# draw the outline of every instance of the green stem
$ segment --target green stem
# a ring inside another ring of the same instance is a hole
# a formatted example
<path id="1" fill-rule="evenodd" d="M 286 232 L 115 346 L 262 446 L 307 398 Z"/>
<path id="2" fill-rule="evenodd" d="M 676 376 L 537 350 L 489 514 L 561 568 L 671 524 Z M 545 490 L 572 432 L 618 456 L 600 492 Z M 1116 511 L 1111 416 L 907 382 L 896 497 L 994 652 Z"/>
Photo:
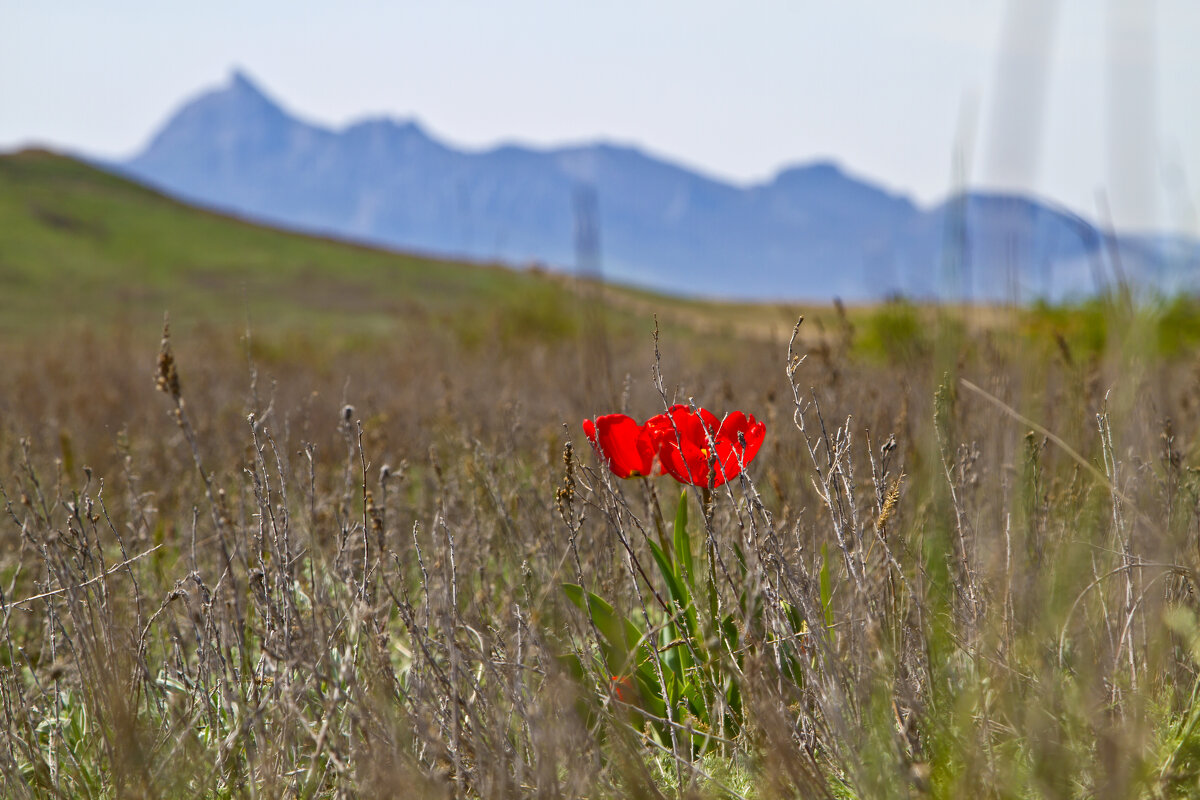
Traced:
<path id="1" fill-rule="evenodd" d="M 644 477 L 644 485 L 648 488 L 651 513 L 661 548 L 669 563 L 674 563 L 674 552 L 665 530 L 665 524 L 654 483 L 648 477 Z"/>
<path id="2" fill-rule="evenodd" d="M 707 487 L 701 487 L 701 494 L 700 498 L 705 527 L 705 536 L 709 578 L 709 585 L 708 589 L 710 612 L 710 618 L 715 635 L 720 635 L 720 623 L 718 611 L 717 593 L 718 589 L 716 570 L 716 547 L 712 524 L 713 508 L 713 491 Z"/>

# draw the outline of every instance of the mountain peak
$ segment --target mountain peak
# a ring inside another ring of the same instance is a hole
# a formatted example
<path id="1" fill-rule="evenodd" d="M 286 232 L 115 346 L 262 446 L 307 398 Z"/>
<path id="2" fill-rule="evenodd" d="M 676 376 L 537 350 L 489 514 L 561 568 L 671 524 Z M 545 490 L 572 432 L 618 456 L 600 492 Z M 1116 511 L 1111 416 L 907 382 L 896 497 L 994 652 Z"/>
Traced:
<path id="1" fill-rule="evenodd" d="M 265 96 L 263 92 L 250 75 L 245 70 L 240 67 L 234 67 L 230 74 L 229 88 L 236 91 L 243 92 L 247 92 Z"/>
<path id="2" fill-rule="evenodd" d="M 279 109 L 278 104 L 272 100 L 252 77 L 240 67 L 236 67 L 232 70 L 227 86 L 214 92 L 218 96 L 225 96 L 242 103 Z"/>
<path id="3" fill-rule="evenodd" d="M 211 89 L 187 101 L 156 134 L 144 150 L 128 162 L 135 174 L 154 174 L 166 168 L 178 176 L 189 176 L 187 182 L 198 187 L 210 182 L 214 171 L 242 169 L 241 165 L 286 148 L 303 124 L 294 120 L 273 100 L 266 95 L 244 70 L 234 69 L 225 85 Z M 198 198 L 202 193 L 194 189 L 180 193 Z M 157 180 L 166 185 L 167 181 L 161 177 Z"/>

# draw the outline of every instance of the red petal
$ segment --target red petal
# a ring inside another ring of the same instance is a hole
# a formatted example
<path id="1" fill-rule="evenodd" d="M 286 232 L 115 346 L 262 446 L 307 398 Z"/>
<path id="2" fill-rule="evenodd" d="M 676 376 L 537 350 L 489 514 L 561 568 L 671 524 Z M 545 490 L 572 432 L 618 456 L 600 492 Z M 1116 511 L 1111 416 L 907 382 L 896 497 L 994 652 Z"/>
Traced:
<path id="1" fill-rule="evenodd" d="M 708 484 L 709 469 L 705 452 L 709 450 L 709 433 L 706 429 L 707 418 L 716 419 L 708 412 L 693 412 L 684 405 L 674 405 L 665 414 L 659 415 L 647 423 L 657 443 L 658 453 L 663 470 L 682 483 L 704 486 Z"/>
<path id="2" fill-rule="evenodd" d="M 765 438 L 765 425 L 739 411 L 731 412 L 722 422 L 717 437 L 718 467 L 715 485 L 720 485 L 740 474 L 756 455 Z M 746 441 L 743 447 L 741 440 Z"/>
<path id="3" fill-rule="evenodd" d="M 629 676 L 615 676 L 611 676 L 612 686 L 615 694 L 620 701 L 629 704 L 636 702 L 637 695 L 637 691 L 633 682 Z"/>
<path id="4" fill-rule="evenodd" d="M 752 416 L 750 417 L 751 424 L 744 436 L 746 443 L 746 447 L 743 459 L 744 464 L 748 465 L 758 452 L 765 440 L 765 424 L 761 422 L 756 422 Z"/>
<path id="5" fill-rule="evenodd" d="M 686 405 L 678 404 L 671 407 L 666 414 L 658 416 L 655 420 L 661 420 L 657 425 L 657 429 L 660 440 L 680 446 L 680 444 L 701 447 L 707 446 L 708 437 L 705 429 L 703 417 L 691 411 Z"/>
<path id="6" fill-rule="evenodd" d="M 676 445 L 666 445 L 660 451 L 660 457 L 663 470 L 681 483 L 702 486 L 708 486 L 708 466 L 707 461 L 699 449 L 685 445 L 682 451 Z"/>
<path id="7" fill-rule="evenodd" d="M 602 456 L 606 459 L 612 472 L 619 477 L 624 478 L 649 474 L 653 466 L 654 450 L 648 438 L 643 435 L 643 427 L 625 414 L 611 414 L 595 418 L 595 443 Z"/>
<path id="8" fill-rule="evenodd" d="M 653 474 L 658 458 L 658 450 L 653 430 L 647 425 L 641 426 L 636 444 L 643 469 L 638 470 L 639 474 L 648 476 Z M 658 465 L 658 474 L 662 474 L 662 466 Z"/>

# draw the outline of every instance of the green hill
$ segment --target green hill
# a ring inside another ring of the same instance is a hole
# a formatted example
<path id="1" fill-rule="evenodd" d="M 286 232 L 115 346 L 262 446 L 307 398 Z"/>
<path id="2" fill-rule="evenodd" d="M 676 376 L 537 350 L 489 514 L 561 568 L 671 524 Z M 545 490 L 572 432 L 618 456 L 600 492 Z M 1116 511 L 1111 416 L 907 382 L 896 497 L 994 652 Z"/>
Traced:
<path id="1" fill-rule="evenodd" d="M 249 325 L 258 333 L 303 331 L 316 338 L 379 337 L 405 330 L 426 332 L 436 326 L 466 344 L 496 337 L 540 338 L 568 336 L 600 317 L 616 328 L 650 330 L 654 319 L 678 337 L 706 345 L 715 339 L 785 342 L 799 313 L 809 317 L 804 336 L 811 340 L 854 340 L 861 350 L 892 352 L 933 329 L 941 312 L 931 306 L 890 305 L 849 307 L 747 304 L 684 299 L 609 284 L 599 291 L 560 274 L 458 262 L 389 251 L 266 227 L 193 207 L 69 157 L 38 149 L 0 157 L 0 338 L 11 340 L 115 323 L 153 334 L 167 311 L 177 331 L 199 324 L 221 327 Z M 1011 309 L 973 307 L 955 314 L 968 329 L 1010 330 L 1014 324 L 1061 331 L 1072 344 L 1096 348 L 1093 316 L 1064 310 L 1051 320 L 1043 310 L 1014 315 Z"/>
<path id="2" fill-rule="evenodd" d="M 176 324 L 251 322 L 256 328 L 333 327 L 346 331 L 383 332 L 397 325 L 445 318 L 459 325 L 480 323 L 480 317 L 507 320 L 506 324 L 564 330 L 573 325 L 569 311 L 576 293 L 559 277 L 406 255 L 263 227 L 182 204 L 144 187 L 62 155 L 32 150 L 0 157 L 0 333 L 4 336 L 34 334 L 47 328 L 114 322 L 157 325 L 167 310 Z"/>

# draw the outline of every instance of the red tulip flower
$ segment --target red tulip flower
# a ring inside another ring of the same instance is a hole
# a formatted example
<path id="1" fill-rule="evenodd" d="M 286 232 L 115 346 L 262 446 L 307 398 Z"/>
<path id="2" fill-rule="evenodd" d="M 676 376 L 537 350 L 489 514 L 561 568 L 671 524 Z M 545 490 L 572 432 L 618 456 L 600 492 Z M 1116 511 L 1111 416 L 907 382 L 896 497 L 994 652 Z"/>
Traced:
<path id="1" fill-rule="evenodd" d="M 638 697 L 638 693 L 632 678 L 628 676 L 622 676 L 612 675 L 611 678 L 612 689 L 617 699 L 626 704 L 635 704 Z"/>
<path id="2" fill-rule="evenodd" d="M 740 474 L 758 452 L 765 437 L 765 425 L 740 411 L 729 413 L 722 421 L 704 408 L 692 413 L 685 405 L 676 405 L 647 422 L 645 428 L 651 432 L 663 470 L 682 483 L 711 488 L 718 487 Z"/>
<path id="3" fill-rule="evenodd" d="M 639 425 L 635 420 L 625 414 L 610 414 L 583 421 L 583 430 L 595 449 L 608 464 L 612 472 L 620 478 L 648 476 L 653 472 L 656 455 L 655 440 L 648 426 Z"/>

